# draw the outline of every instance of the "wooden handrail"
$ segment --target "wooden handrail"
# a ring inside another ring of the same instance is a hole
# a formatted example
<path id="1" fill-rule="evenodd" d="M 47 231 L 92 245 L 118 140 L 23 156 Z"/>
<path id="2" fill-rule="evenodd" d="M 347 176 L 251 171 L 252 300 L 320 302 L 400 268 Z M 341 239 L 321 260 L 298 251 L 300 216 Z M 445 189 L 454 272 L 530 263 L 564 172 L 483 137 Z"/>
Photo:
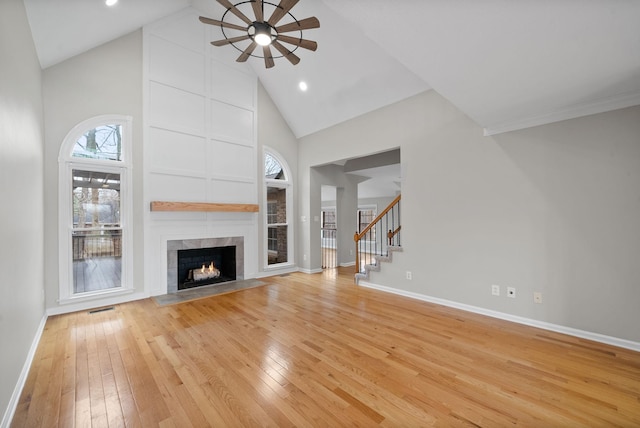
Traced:
<path id="1" fill-rule="evenodd" d="M 359 241 L 373 226 L 399 202 L 401 198 L 401 194 L 400 194 L 365 228 L 362 232 L 358 233 L 356 232 L 354 236 L 354 241 Z"/>

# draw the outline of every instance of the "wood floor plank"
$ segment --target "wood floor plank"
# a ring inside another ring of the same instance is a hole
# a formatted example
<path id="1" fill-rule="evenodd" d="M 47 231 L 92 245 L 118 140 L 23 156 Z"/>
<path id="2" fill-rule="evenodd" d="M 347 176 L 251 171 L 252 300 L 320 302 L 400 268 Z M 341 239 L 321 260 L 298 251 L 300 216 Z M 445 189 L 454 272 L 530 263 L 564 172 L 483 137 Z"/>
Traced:
<path id="1" fill-rule="evenodd" d="M 369 426 L 393 427 L 404 426 L 493 427 L 640 426 L 640 353 L 356 286 L 350 269 L 342 268 L 311 275 L 299 273 L 262 279 L 264 286 L 162 307 L 150 298 L 117 306 L 113 310 L 90 314 L 85 312 L 49 317 L 13 419 L 12 427 L 93 427 L 114 426 L 120 427 Z"/>

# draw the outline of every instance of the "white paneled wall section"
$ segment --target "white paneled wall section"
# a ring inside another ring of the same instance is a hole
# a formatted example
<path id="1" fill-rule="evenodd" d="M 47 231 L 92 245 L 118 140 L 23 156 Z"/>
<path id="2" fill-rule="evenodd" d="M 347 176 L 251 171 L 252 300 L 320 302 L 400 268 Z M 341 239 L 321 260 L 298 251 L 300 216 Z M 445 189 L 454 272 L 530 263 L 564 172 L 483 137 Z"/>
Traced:
<path id="1" fill-rule="evenodd" d="M 221 38 L 214 27 L 204 25 L 198 21 L 198 13 L 189 8 L 144 28 L 144 92 L 145 115 L 144 136 L 145 202 L 148 207 L 152 200 L 187 202 L 234 203 L 257 204 L 257 110 L 257 78 L 251 69 L 216 55 L 224 55 L 224 51 L 211 46 L 209 42 Z M 151 295 L 166 294 L 167 240 L 242 236 L 244 240 L 244 278 L 254 277 L 258 269 L 258 213 L 227 213 L 151 212 L 147 207 L 145 225 L 145 286 Z"/>

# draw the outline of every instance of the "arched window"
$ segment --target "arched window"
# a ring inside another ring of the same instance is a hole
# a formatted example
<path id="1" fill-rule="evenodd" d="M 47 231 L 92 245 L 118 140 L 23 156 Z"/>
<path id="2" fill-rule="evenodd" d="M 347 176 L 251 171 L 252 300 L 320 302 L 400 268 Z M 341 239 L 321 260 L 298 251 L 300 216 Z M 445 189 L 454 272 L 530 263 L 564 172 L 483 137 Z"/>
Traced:
<path id="1" fill-rule="evenodd" d="M 288 167 L 282 158 L 273 150 L 265 149 L 264 166 L 265 198 L 264 203 L 266 239 L 266 267 L 288 264 L 292 264 L 293 244 L 293 236 L 291 224 L 292 220 L 292 190 L 291 177 Z"/>
<path id="2" fill-rule="evenodd" d="M 96 117 L 80 123 L 67 134 L 60 149 L 59 162 L 59 193 L 60 249 L 59 256 L 60 278 L 60 303 L 121 292 L 127 292 L 132 289 L 131 272 L 131 184 L 130 180 L 131 144 L 131 118 L 127 116 L 111 115 Z"/>

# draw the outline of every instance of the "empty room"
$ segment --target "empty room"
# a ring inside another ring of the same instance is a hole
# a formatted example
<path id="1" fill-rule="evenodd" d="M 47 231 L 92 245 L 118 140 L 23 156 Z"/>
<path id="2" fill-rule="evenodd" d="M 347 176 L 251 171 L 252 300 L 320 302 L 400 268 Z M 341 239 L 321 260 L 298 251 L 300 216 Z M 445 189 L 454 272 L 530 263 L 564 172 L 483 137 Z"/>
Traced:
<path id="1" fill-rule="evenodd" d="M 640 427 L 640 25 L 640 3 L 624 1 L 439 1 L 325 0 L 231 1 L 215 0 L 1 0 L 0 5 L 0 243 L 0 427 L 415 426 Z"/>

